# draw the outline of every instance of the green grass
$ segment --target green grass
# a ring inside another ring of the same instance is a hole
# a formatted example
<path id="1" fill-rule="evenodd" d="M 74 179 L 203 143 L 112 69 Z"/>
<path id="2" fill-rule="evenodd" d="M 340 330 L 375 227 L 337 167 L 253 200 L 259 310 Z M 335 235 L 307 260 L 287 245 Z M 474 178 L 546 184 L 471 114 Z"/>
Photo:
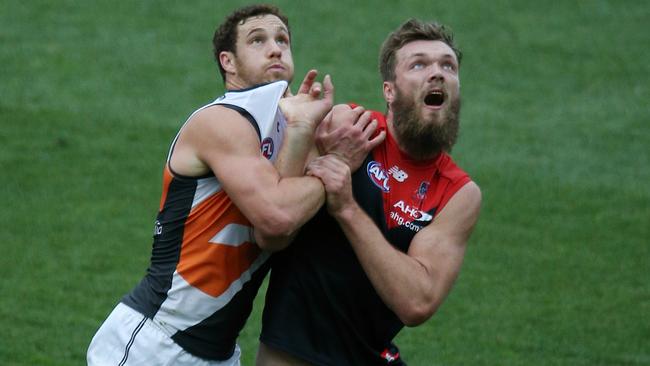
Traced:
<path id="1" fill-rule="evenodd" d="M 376 61 L 380 44 L 387 33 L 409 16 L 438 20 L 452 27 L 465 56 L 461 71 L 463 102 L 461 138 L 452 155 L 482 187 L 484 202 L 480 220 L 472 238 L 458 284 L 439 312 L 423 326 L 404 330 L 396 340 L 410 365 L 650 365 L 650 115 L 650 32 L 650 3 L 639 1 L 490 1 L 428 2 L 411 0 L 382 6 L 365 0 L 344 7 L 321 1 L 293 2 L 277 1 L 291 19 L 297 80 L 312 66 L 332 74 L 339 102 L 354 101 L 376 109 L 384 109 Z M 188 114 L 224 90 L 211 55 L 211 37 L 217 23 L 240 3 L 149 1 L 7 1 L 0 4 L 0 166 L 0 294 L 0 365 L 84 365 L 85 351 L 92 335 L 119 298 L 141 278 L 148 264 L 152 225 L 158 205 L 162 167 L 170 141 Z M 262 296 L 241 337 L 245 366 L 253 363 L 259 329 Z"/>

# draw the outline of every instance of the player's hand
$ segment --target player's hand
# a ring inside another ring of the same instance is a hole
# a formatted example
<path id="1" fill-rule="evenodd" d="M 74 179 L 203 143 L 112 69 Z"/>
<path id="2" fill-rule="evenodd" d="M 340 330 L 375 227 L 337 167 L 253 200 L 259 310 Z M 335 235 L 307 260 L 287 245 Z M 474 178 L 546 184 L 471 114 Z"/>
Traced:
<path id="1" fill-rule="evenodd" d="M 285 97 L 280 100 L 280 108 L 282 112 L 287 120 L 288 126 L 297 125 L 303 125 L 313 130 L 322 120 L 331 109 L 333 104 L 334 94 L 334 88 L 329 75 L 325 76 L 322 83 L 315 81 L 318 74 L 316 70 L 310 70 L 306 75 L 302 82 L 297 94 L 292 96 Z"/>
<path id="2" fill-rule="evenodd" d="M 306 174 L 317 177 L 323 182 L 327 196 L 327 207 L 329 212 L 334 216 L 346 208 L 347 206 L 355 204 L 352 192 L 351 173 L 349 166 L 336 155 L 328 154 L 315 159 L 308 165 Z"/>
<path id="3" fill-rule="evenodd" d="M 370 118 L 371 114 L 360 106 L 352 108 L 348 105 L 343 104 L 334 106 L 317 129 L 316 134 L 316 143 L 321 154 L 334 154 L 338 156 L 349 166 L 351 171 L 358 169 L 369 152 L 385 140 L 386 132 L 382 131 L 374 137 L 378 124 L 376 120 Z"/>

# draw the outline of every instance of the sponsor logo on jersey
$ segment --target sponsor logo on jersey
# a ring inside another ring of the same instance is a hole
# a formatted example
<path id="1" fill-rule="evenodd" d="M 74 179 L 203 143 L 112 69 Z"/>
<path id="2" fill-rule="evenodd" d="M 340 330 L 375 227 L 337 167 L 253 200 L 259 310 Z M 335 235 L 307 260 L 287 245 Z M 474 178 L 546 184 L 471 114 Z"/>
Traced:
<path id="1" fill-rule="evenodd" d="M 420 216 L 414 219 L 417 221 L 422 222 L 430 222 L 433 218 L 433 216 L 423 211 L 419 211 Z"/>
<path id="2" fill-rule="evenodd" d="M 381 354 L 380 356 L 384 359 L 389 363 L 390 363 L 399 359 L 399 352 L 392 353 L 389 349 L 385 349 Z"/>
<path id="3" fill-rule="evenodd" d="M 400 208 L 401 212 L 410 216 L 413 220 L 424 222 L 428 222 L 432 220 L 433 216 L 427 213 L 416 208 L 406 204 L 402 199 L 393 205 L 394 208 Z"/>
<path id="4" fill-rule="evenodd" d="M 261 146 L 261 152 L 263 156 L 270 160 L 273 155 L 274 151 L 274 143 L 272 138 L 268 137 L 262 141 Z"/>
<path id="5" fill-rule="evenodd" d="M 370 161 L 367 166 L 367 174 L 371 181 L 379 188 L 384 192 L 389 192 L 390 190 L 389 183 L 388 185 L 389 176 L 380 163 L 375 161 Z"/>
<path id="6" fill-rule="evenodd" d="M 388 172 L 392 175 L 393 178 L 399 182 L 403 182 L 408 178 L 408 174 L 397 166 L 394 166 L 390 168 Z"/>
<path id="7" fill-rule="evenodd" d="M 155 223 L 154 227 L 153 236 L 161 235 L 163 230 L 162 223 L 161 225 L 160 221 L 156 220 Z"/>
<path id="8" fill-rule="evenodd" d="M 415 196 L 417 200 L 424 200 L 428 191 L 430 183 L 426 181 L 422 181 L 419 187 L 415 192 Z"/>

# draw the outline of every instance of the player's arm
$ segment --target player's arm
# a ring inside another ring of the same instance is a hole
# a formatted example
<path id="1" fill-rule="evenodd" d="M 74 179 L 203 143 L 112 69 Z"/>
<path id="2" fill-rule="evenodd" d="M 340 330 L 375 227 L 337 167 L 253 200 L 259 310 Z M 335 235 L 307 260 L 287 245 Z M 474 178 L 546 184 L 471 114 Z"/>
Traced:
<path id="1" fill-rule="evenodd" d="M 318 127 L 325 126 L 318 135 L 321 148 L 326 153 L 335 154 L 347 163 L 352 170 L 356 170 L 370 151 L 384 140 L 385 132 L 374 135 L 378 122 L 370 120 L 370 113 L 359 107 L 352 110 L 348 105 L 341 105 L 346 113 L 337 113 L 333 118 L 331 110 Z M 305 169 L 305 161 L 310 162 L 321 154 L 314 142 L 314 131 L 303 123 L 287 125 L 285 132 L 285 138 L 277 159 L 275 165 L 281 177 L 296 177 L 304 175 Z M 262 246 L 277 248 L 284 248 L 292 241 L 296 231 L 290 236 L 270 237 L 255 229 L 255 240 Z M 325 191 L 321 190 L 313 195 L 320 194 L 319 206 L 325 199 Z M 338 108 L 334 107 L 333 111 Z"/>
<path id="2" fill-rule="evenodd" d="M 317 128 L 316 133 L 316 143 L 319 155 L 333 154 L 337 156 L 347 164 L 352 172 L 358 169 L 369 152 L 385 140 L 386 135 L 385 131 L 381 131 L 375 135 L 378 125 L 376 120 L 371 118 L 371 113 L 360 106 L 353 108 L 350 105 L 344 104 L 335 105 Z"/>
<path id="3" fill-rule="evenodd" d="M 302 107 L 302 103 L 295 103 L 301 99 L 316 98 L 321 94 L 321 90 L 324 86 L 324 99 L 331 97 L 333 89 L 330 78 L 326 76 L 323 87 L 315 80 L 317 74 L 316 70 L 310 70 L 302 82 L 297 95 L 284 98 L 280 101 L 280 107 L 288 120 L 284 141 L 275 164 L 282 177 L 297 176 L 303 175 L 307 163 L 324 154 L 335 154 L 345 161 L 353 171 L 357 169 L 370 151 L 385 139 L 385 131 L 375 134 L 377 127 L 377 120 L 370 120 L 370 113 L 360 106 L 353 108 L 346 104 L 340 104 L 333 107 L 319 123 L 305 122 L 304 114 L 297 106 Z"/>
<path id="4" fill-rule="evenodd" d="M 390 244 L 372 220 L 354 200 L 350 184 L 350 175 L 343 163 L 330 159 L 322 159 L 310 165 L 309 173 L 320 177 L 324 182 L 328 197 L 327 202 L 330 213 L 335 217 L 351 244 L 365 272 L 379 295 L 385 303 L 400 319 L 406 326 L 415 326 L 421 324 L 432 316 L 447 296 L 461 268 L 468 239 L 478 218 L 481 199 L 480 189 L 475 183 L 469 182 L 454 195 L 432 223 L 421 230 L 414 236 L 407 253 L 403 253 Z"/>
<path id="5" fill-rule="evenodd" d="M 222 185 L 224 190 L 255 228 L 261 238 L 279 238 L 288 237 L 316 213 L 323 201 L 323 184 L 315 177 L 296 177 L 282 178 L 270 161 L 260 153 L 257 134 L 251 124 L 236 111 L 217 105 L 205 109 L 196 114 L 186 125 L 180 135 L 170 164 L 176 172 L 194 176 L 212 171 Z M 287 244 L 280 241 L 269 240 L 257 243 L 265 250 L 280 250 Z"/>
<path id="6" fill-rule="evenodd" d="M 312 160 L 311 156 L 315 150 L 314 137 L 314 133 L 319 121 L 307 121 L 297 110 L 296 105 L 299 105 L 308 99 L 315 99 L 319 97 L 322 92 L 323 86 L 316 81 L 317 70 L 309 70 L 302 82 L 296 95 L 292 95 L 287 87 L 287 94 L 279 103 L 280 108 L 287 120 L 287 125 L 284 131 L 284 138 L 274 165 L 278 171 L 281 177 L 294 177 L 303 176 L 305 171 L 306 162 Z M 325 84 L 326 92 L 332 93 L 331 79 L 328 76 Z"/>
<path id="7" fill-rule="evenodd" d="M 296 175 L 304 174 L 304 169 L 312 161 L 318 157 L 328 154 L 335 154 L 348 164 L 353 172 L 357 169 L 370 151 L 384 140 L 386 132 L 382 131 L 375 135 L 377 120 L 370 120 L 370 112 L 365 112 L 364 108 L 359 106 L 353 109 L 347 105 L 335 105 L 318 126 L 315 132 L 308 136 L 303 131 L 288 128 L 285 137 L 286 145 L 294 144 L 295 148 L 291 149 L 287 148 L 286 151 L 296 151 L 298 147 L 309 142 L 309 146 L 305 165 L 302 171 L 295 169 L 291 172 Z M 282 176 L 288 176 L 289 171 L 285 168 L 288 160 L 280 155 L 277 161 L 278 170 Z M 297 167 L 297 161 L 293 160 L 293 168 Z M 298 141 L 293 143 L 290 141 Z M 296 156 L 295 152 L 292 156 Z"/>

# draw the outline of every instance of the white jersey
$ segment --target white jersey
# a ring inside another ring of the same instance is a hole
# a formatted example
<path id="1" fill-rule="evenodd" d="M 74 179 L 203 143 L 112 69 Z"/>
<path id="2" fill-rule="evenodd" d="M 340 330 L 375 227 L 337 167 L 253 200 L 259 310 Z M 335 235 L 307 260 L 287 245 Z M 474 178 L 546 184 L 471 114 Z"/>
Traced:
<path id="1" fill-rule="evenodd" d="M 205 359 L 222 360 L 230 358 L 235 350 L 236 339 L 251 311 L 254 298 L 269 268 L 267 261 L 269 254 L 261 250 L 254 242 L 251 224 L 230 199 L 215 176 L 187 177 L 175 174 L 166 163 L 163 175 L 163 190 L 154 232 L 154 240 L 150 266 L 141 283 L 122 299 L 123 303 L 142 314 L 164 329 L 177 344 L 190 353 Z M 275 160 L 282 142 L 286 121 L 278 106 L 279 101 L 287 87 L 287 82 L 279 81 L 243 90 L 231 91 L 193 113 L 185 124 L 199 111 L 214 105 L 220 105 L 237 110 L 250 121 L 259 134 L 261 151 L 268 159 Z M 168 161 L 173 150 L 178 134 L 169 150 Z"/>
<path id="2" fill-rule="evenodd" d="M 282 143 L 284 130 L 286 126 L 286 120 L 280 110 L 278 104 L 280 99 L 284 94 L 288 85 L 286 81 L 278 81 L 271 83 L 246 89 L 229 91 L 211 103 L 196 110 L 188 119 L 185 124 L 197 113 L 206 108 L 216 105 L 222 105 L 236 110 L 249 120 L 257 132 L 261 142 L 261 150 L 264 155 L 272 161 L 276 160 L 278 150 Z M 168 155 L 169 160 L 180 131 L 179 132 L 173 142 Z"/>

